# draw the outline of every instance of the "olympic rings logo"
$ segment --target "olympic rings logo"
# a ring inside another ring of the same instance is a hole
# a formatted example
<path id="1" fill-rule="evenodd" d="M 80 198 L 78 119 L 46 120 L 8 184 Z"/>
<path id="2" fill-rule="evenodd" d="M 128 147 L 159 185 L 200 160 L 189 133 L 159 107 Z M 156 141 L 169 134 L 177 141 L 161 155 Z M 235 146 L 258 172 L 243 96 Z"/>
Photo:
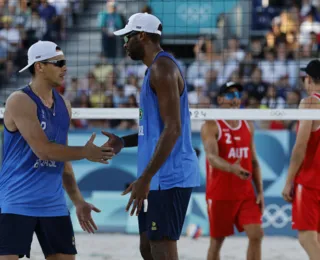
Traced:
<path id="1" fill-rule="evenodd" d="M 268 204 L 270 205 L 266 206 L 264 210 L 262 228 L 273 227 L 279 229 L 283 228 L 288 225 L 287 224 L 291 223 L 292 219 L 292 206 L 291 204 L 287 204 L 282 206 L 280 206 L 276 204 Z"/>

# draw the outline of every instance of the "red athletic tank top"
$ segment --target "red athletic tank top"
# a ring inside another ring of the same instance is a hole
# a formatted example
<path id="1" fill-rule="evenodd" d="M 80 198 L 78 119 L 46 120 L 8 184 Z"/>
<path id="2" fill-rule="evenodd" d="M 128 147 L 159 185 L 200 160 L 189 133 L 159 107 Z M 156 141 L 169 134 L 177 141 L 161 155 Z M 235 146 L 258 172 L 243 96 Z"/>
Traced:
<path id="1" fill-rule="evenodd" d="M 320 189 L 320 126 L 317 130 L 312 131 L 308 141 L 307 148 L 304 160 L 295 179 L 295 182 L 304 186 L 311 188 Z M 311 96 L 316 98 L 320 101 L 320 94 L 316 93 Z"/>
<path id="2" fill-rule="evenodd" d="M 241 162 L 241 166 L 249 172 L 252 173 L 252 164 L 251 141 L 251 133 L 249 125 L 246 121 L 239 121 L 238 127 L 232 128 L 225 120 L 216 120 L 219 130 L 218 140 L 219 156 L 230 163 L 234 163 L 238 158 L 242 158 Z M 252 177 L 247 180 L 242 180 L 232 173 L 222 171 L 211 166 L 208 160 L 206 160 L 206 173 L 207 177 L 206 184 L 206 195 L 207 199 L 220 200 L 241 200 L 250 198 L 255 196 L 252 183 Z"/>

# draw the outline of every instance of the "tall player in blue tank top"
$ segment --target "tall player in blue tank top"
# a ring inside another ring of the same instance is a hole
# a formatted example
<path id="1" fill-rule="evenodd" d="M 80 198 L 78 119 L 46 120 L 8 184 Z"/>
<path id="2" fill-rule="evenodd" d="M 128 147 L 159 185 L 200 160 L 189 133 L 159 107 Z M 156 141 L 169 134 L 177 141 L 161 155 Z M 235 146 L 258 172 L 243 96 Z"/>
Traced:
<path id="1" fill-rule="evenodd" d="M 124 147 L 138 146 L 138 179 L 130 185 L 123 194 L 132 193 L 127 207 L 128 211 L 132 205 L 131 216 L 135 213 L 139 216 L 140 242 L 140 250 L 143 258 L 149 260 L 174 260 L 178 259 L 177 246 L 176 242 L 180 237 L 192 189 L 200 184 L 200 179 L 197 156 L 192 146 L 190 119 L 186 84 L 176 59 L 162 50 L 160 46 L 160 38 L 162 27 L 160 20 L 155 16 L 145 13 L 139 13 L 131 16 L 125 28 L 116 32 L 115 35 L 122 36 L 125 42 L 124 46 L 129 56 L 134 60 L 142 60 L 148 67 L 140 95 L 140 114 L 139 133 L 121 138 L 109 133 L 104 133 L 110 138 L 107 143 L 117 153 Z M 147 199 L 148 207 L 146 212 L 145 198 Z M 140 210 L 144 207 L 144 211 Z"/>
<path id="2" fill-rule="evenodd" d="M 50 260 L 74 260 L 76 252 L 73 228 L 65 200 L 63 186 L 76 207 L 80 224 L 85 231 L 93 232 L 96 227 L 91 217 L 91 210 L 99 211 L 93 205 L 86 203 L 83 199 L 76 183 L 70 161 L 84 159 L 105 164 L 113 155 L 112 148 L 95 146 L 93 143 L 95 135 L 93 135 L 84 147 L 73 147 L 67 146 L 67 137 L 71 115 L 71 106 L 54 88 L 62 84 L 66 70 L 66 62 L 62 51 L 54 42 L 39 41 L 30 47 L 28 51 L 28 64 L 22 71 L 28 68 L 32 75 L 32 82 L 27 86 L 11 94 L 6 103 L 6 108 L 4 116 L 4 149 L 3 162 L 0 177 L 0 204 L 1 208 L 0 221 L 0 260 L 15 260 L 25 255 L 29 257 L 33 234 L 36 233 L 45 257 Z"/>

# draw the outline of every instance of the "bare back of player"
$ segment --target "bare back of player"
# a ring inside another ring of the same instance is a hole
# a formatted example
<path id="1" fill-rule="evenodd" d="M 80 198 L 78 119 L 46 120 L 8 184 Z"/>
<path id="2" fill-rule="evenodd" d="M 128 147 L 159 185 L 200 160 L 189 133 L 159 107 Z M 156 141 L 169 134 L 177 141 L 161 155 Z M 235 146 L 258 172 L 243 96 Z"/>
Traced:
<path id="1" fill-rule="evenodd" d="M 307 253 L 310 260 L 314 260 L 319 259 L 320 251 L 320 178 L 319 174 L 320 160 L 320 120 L 303 120 L 299 122 L 295 146 L 293 149 L 286 183 L 282 193 L 283 198 L 292 204 L 292 228 L 298 230 L 299 242 Z M 314 60 L 309 63 L 307 67 L 302 69 L 308 75 L 303 79 L 305 88 L 309 95 L 308 97 L 303 99 L 299 105 L 299 109 L 320 109 L 320 60 Z"/>

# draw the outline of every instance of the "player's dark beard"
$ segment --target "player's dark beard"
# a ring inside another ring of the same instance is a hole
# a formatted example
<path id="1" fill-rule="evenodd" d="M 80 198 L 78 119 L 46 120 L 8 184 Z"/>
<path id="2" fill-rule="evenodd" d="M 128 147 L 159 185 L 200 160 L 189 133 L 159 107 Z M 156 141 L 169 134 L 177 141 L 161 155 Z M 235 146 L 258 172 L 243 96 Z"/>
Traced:
<path id="1" fill-rule="evenodd" d="M 143 60 L 143 59 L 145 55 L 144 49 L 142 44 L 140 42 L 136 41 L 133 43 L 132 44 L 130 50 L 129 49 L 131 59 L 134 60 Z"/>

